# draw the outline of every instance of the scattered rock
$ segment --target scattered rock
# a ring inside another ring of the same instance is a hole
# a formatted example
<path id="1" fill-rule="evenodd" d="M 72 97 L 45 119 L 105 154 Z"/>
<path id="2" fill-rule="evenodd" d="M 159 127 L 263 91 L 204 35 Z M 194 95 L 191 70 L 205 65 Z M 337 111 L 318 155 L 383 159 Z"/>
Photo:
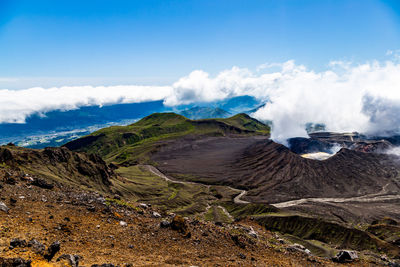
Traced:
<path id="1" fill-rule="evenodd" d="M 43 255 L 45 251 L 45 246 L 41 243 L 35 239 L 33 239 L 28 242 L 28 247 L 31 247 L 34 252 L 38 254 Z"/>
<path id="2" fill-rule="evenodd" d="M 127 226 L 127 223 L 125 221 L 121 221 L 119 222 L 120 226 L 125 227 Z"/>
<path id="3" fill-rule="evenodd" d="M 5 183 L 10 185 L 14 185 L 16 184 L 16 180 L 12 177 L 11 178 L 10 174 L 7 174 L 5 177 Z"/>
<path id="4" fill-rule="evenodd" d="M 59 262 L 63 262 L 63 261 L 68 263 L 70 267 L 78 267 L 79 265 L 79 259 L 82 258 L 78 255 L 64 254 L 59 257 L 58 257 L 56 261 Z"/>
<path id="5" fill-rule="evenodd" d="M 310 254 L 311 253 L 310 250 L 307 249 L 302 245 L 295 243 L 294 244 L 289 246 L 289 247 L 285 248 L 289 251 L 294 252 L 299 252 L 307 254 Z"/>
<path id="6" fill-rule="evenodd" d="M 8 212 L 9 210 L 9 208 L 5 205 L 6 204 L 0 201 L 0 210 L 4 212 Z"/>
<path id="7" fill-rule="evenodd" d="M 223 226 L 222 222 L 218 221 L 217 220 L 214 224 L 217 226 Z"/>
<path id="8" fill-rule="evenodd" d="M 25 181 L 32 182 L 34 180 L 29 174 L 25 174 L 21 176 L 20 175 L 20 179 L 23 181 Z"/>
<path id="9" fill-rule="evenodd" d="M 61 242 L 57 241 L 53 243 L 48 247 L 47 253 L 44 256 L 45 259 L 49 261 L 51 261 L 55 255 L 60 249 L 60 243 Z"/>
<path id="10" fill-rule="evenodd" d="M 258 236 L 257 231 L 256 233 L 252 227 L 250 227 L 250 229 L 248 233 L 248 235 L 254 238 L 258 238 Z"/>
<path id="11" fill-rule="evenodd" d="M 343 263 L 350 262 L 351 262 L 357 259 L 358 259 L 358 257 L 357 252 L 353 251 L 343 250 L 341 251 L 339 251 L 336 256 L 331 259 L 335 262 Z"/>
<path id="12" fill-rule="evenodd" d="M 173 219 L 171 223 L 171 227 L 172 229 L 184 234 L 187 233 L 188 229 L 188 228 L 187 224 L 185 220 L 182 216 L 176 215 Z"/>
<path id="13" fill-rule="evenodd" d="M 95 212 L 96 210 L 95 206 L 89 206 L 88 205 L 87 210 L 91 212 Z"/>
<path id="14" fill-rule="evenodd" d="M 144 203 L 140 203 L 139 206 L 142 208 L 147 209 L 149 206 L 148 205 Z"/>
<path id="15" fill-rule="evenodd" d="M 9 177 L 5 179 L 5 183 L 11 185 L 15 185 L 16 184 L 16 180 L 14 179 L 15 178 Z"/>
<path id="16" fill-rule="evenodd" d="M 236 245 L 239 247 L 244 249 L 246 246 L 245 244 L 238 235 L 231 235 L 231 238 L 232 240 L 235 244 Z"/>
<path id="17" fill-rule="evenodd" d="M 160 227 L 163 228 L 167 228 L 171 226 L 171 223 L 169 221 L 165 220 L 164 220 L 160 222 Z"/>
<path id="18" fill-rule="evenodd" d="M 24 240 L 17 238 L 13 239 L 10 242 L 10 246 L 14 248 L 17 247 L 25 247 L 27 246 L 27 242 Z"/>
<path id="19" fill-rule="evenodd" d="M 33 178 L 35 179 L 31 182 L 31 186 L 32 185 L 45 189 L 53 189 L 54 187 L 54 185 L 50 183 L 49 184 L 46 180 L 39 178 Z"/>
<path id="20" fill-rule="evenodd" d="M 153 217 L 156 218 L 161 218 L 162 217 L 160 213 L 154 211 L 152 214 Z"/>
<path id="21" fill-rule="evenodd" d="M 17 200 L 11 197 L 10 198 L 10 203 L 13 205 L 17 203 Z"/>
<path id="22" fill-rule="evenodd" d="M 31 267 L 31 262 L 30 260 L 26 260 L 21 258 L 11 258 L 5 259 L 7 258 L 0 257 L 0 266 L 5 267 Z"/>
<path id="23" fill-rule="evenodd" d="M 246 255 L 242 254 L 244 253 L 239 253 L 238 257 L 239 255 L 239 258 L 244 259 L 246 259 Z"/>

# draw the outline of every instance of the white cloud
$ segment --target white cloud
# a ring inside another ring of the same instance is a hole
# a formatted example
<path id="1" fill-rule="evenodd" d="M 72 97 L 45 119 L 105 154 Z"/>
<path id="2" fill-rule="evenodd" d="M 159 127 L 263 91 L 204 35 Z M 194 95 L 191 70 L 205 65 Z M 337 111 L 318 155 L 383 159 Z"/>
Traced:
<path id="1" fill-rule="evenodd" d="M 332 61 L 327 70 L 318 73 L 292 61 L 282 63 L 264 64 L 255 71 L 236 67 L 221 72 L 214 77 L 201 70 L 194 71 L 169 86 L 83 86 L 57 87 L 46 89 L 39 87 L 16 91 L 8 90 L 0 90 L 0 122 L 24 122 L 25 118 L 34 113 L 58 109 L 68 110 L 82 106 L 140 102 L 156 100 L 164 100 L 165 104 L 171 106 L 183 104 L 221 100 L 230 97 L 244 95 L 251 95 L 263 101 L 270 100 L 268 104 L 253 115 L 260 120 L 273 120 L 272 138 L 282 142 L 289 137 L 306 135 L 303 124 L 310 122 L 326 124 L 328 130 L 337 131 L 358 131 L 366 133 L 380 133 L 399 130 L 400 120 L 398 115 L 400 110 L 400 65 L 395 58 L 391 61 L 381 62 L 374 61 L 358 65 L 341 61 Z"/>
<path id="2" fill-rule="evenodd" d="M 22 90 L 0 90 L 0 122 L 17 123 L 23 123 L 28 116 L 35 113 L 40 113 L 52 110 L 68 110 L 75 109 L 82 106 L 101 105 L 116 103 L 130 103 L 151 101 L 164 99 L 171 94 L 172 88 L 167 86 L 112 86 L 106 87 L 100 86 L 96 87 L 90 86 L 75 86 L 73 87 L 57 87 L 45 89 L 38 87 Z"/>

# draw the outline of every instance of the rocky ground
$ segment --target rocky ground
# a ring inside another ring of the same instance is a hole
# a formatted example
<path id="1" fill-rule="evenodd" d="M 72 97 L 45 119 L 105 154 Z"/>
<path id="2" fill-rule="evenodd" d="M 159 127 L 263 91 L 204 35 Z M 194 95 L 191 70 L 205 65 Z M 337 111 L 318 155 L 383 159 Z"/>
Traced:
<path id="1" fill-rule="evenodd" d="M 248 219 L 228 224 L 206 222 L 163 213 L 143 203 L 127 203 L 115 196 L 103 196 L 97 193 L 80 190 L 58 184 L 54 185 L 38 182 L 35 178 L 20 172 L 0 169 L 0 266 L 79 266 L 97 266 L 157 266 L 335 266 L 340 264 L 327 259 L 310 256 L 302 246 L 291 244 Z M 345 266 L 371 266 L 375 263 L 362 260 L 355 260 Z M 6 172 L 12 174 L 5 176 Z"/>

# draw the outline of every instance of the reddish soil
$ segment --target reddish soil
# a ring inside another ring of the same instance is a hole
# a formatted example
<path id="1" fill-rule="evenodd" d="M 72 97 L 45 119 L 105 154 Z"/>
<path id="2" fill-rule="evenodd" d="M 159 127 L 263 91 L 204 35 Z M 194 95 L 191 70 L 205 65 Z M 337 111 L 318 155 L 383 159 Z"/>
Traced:
<path id="1" fill-rule="evenodd" d="M 89 266 L 93 264 L 111 263 L 120 265 L 129 264 L 133 266 L 256 266 L 334 266 L 333 262 L 297 253 L 285 251 L 285 245 L 276 241 L 275 235 L 251 221 L 240 222 L 230 225 L 218 226 L 208 222 L 203 222 L 187 219 L 186 223 L 190 237 L 170 228 L 160 228 L 161 220 L 171 220 L 170 216 L 163 214 L 163 218 L 153 218 L 153 208 L 132 208 L 125 206 L 107 206 L 100 195 L 57 186 L 51 190 L 39 188 L 18 180 L 16 185 L 12 185 L 2 182 L 1 199 L 10 209 L 7 213 L 0 211 L 0 259 L 18 257 L 32 260 L 33 266 L 46 266 L 47 262 L 28 247 L 9 249 L 10 239 L 19 238 L 27 241 L 34 239 L 48 246 L 55 241 L 61 242 L 61 249 L 50 263 L 56 265 L 56 259 L 62 254 L 76 254 L 81 256 L 80 265 Z M 257 231 L 259 238 L 252 238 L 243 230 L 250 225 Z M 366 262 L 356 262 L 356 266 L 367 266 Z M 120 221 L 126 222 L 127 226 L 121 226 Z"/>

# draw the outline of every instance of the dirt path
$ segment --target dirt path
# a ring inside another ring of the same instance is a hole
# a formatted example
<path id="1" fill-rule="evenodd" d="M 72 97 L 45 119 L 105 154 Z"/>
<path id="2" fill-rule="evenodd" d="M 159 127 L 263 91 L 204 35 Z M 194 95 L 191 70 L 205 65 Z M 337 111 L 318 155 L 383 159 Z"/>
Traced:
<path id="1" fill-rule="evenodd" d="M 390 195 L 383 195 L 388 192 L 387 188 L 390 184 L 386 184 L 380 192 L 366 195 L 362 196 L 346 198 L 307 198 L 296 200 L 289 201 L 278 203 L 270 204 L 278 208 L 284 208 L 298 205 L 303 204 L 307 202 L 315 202 L 324 203 L 329 202 L 334 203 L 357 202 L 364 202 L 362 203 L 371 202 L 378 202 L 382 201 L 400 199 L 400 194 Z"/>
<path id="2" fill-rule="evenodd" d="M 387 193 L 387 186 L 390 184 L 386 184 L 380 192 L 363 196 L 354 197 L 346 198 L 306 198 L 295 200 L 271 204 L 273 206 L 280 208 L 285 208 L 302 204 L 309 202 L 330 203 L 360 202 L 366 203 L 367 202 L 377 202 L 389 200 L 393 200 L 400 199 L 400 195 L 382 195 Z M 209 188 L 211 185 L 205 185 L 200 183 L 179 181 L 173 180 L 162 173 L 158 169 L 153 166 L 149 165 L 144 165 L 149 171 L 158 176 L 170 182 L 176 183 L 187 184 L 193 184 L 205 186 Z M 247 194 L 247 190 L 241 190 L 230 187 L 227 187 L 234 191 L 240 191 L 240 193 L 233 199 L 234 203 L 241 204 L 247 204 L 251 202 L 240 199 Z M 231 215 L 225 210 L 227 214 L 231 217 Z"/>
<path id="3" fill-rule="evenodd" d="M 219 207 L 231 221 L 234 221 L 234 217 L 223 207 L 219 205 L 216 207 Z"/>
<path id="4" fill-rule="evenodd" d="M 240 199 L 248 192 L 245 190 L 238 190 L 242 192 L 234 198 L 234 203 L 241 204 L 247 204 L 251 202 Z M 235 189 L 231 187 L 228 187 L 233 190 L 237 190 L 239 189 Z"/>
<path id="5" fill-rule="evenodd" d="M 208 188 L 210 188 L 210 185 L 206 185 L 201 183 L 192 182 L 180 181 L 174 180 L 170 178 L 164 174 L 159 170 L 155 167 L 151 165 L 141 165 L 150 171 L 152 173 L 166 180 L 167 181 L 174 183 L 187 184 L 192 184 L 204 186 Z M 250 203 L 250 202 L 240 199 L 248 192 L 245 190 L 241 190 L 233 188 L 228 186 L 229 189 L 240 192 L 240 194 L 238 195 L 233 199 L 234 203 L 241 204 L 245 204 Z"/>

